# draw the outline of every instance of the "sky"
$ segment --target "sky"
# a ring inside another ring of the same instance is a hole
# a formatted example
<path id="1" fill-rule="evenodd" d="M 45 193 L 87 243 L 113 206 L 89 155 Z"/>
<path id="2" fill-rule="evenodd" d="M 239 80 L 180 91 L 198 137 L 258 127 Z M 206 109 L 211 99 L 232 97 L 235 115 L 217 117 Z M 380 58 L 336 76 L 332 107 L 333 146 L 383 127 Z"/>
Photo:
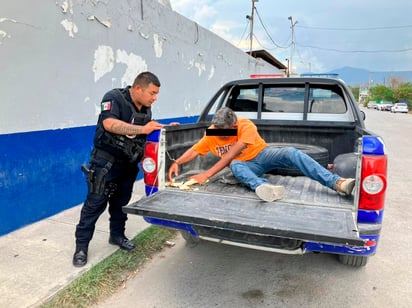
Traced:
<path id="1" fill-rule="evenodd" d="M 412 70 L 412 0 L 347 0 L 343 1 L 319 0 L 289 0 L 285 1 L 267 0 L 255 0 L 254 4 L 253 33 L 252 50 L 265 49 L 286 66 L 288 61 L 295 73 L 322 73 L 347 66 L 372 71 L 405 71 Z M 245 16 L 252 16 L 252 0 L 170 0 L 173 10 L 194 21 L 245 51 L 250 51 L 251 18 Z"/>

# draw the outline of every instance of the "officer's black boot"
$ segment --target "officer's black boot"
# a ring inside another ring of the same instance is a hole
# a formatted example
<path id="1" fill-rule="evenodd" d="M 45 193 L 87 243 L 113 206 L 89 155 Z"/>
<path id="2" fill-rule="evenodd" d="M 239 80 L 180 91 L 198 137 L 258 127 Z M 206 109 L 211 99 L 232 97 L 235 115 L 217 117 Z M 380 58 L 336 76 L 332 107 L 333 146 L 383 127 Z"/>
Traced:
<path id="1" fill-rule="evenodd" d="M 125 235 L 117 236 L 111 235 L 109 239 L 109 243 L 113 245 L 117 245 L 118 246 L 122 249 L 127 251 L 131 251 L 135 249 L 135 247 L 134 243 L 124 236 Z"/>
<path id="2" fill-rule="evenodd" d="M 73 258 L 73 265 L 77 267 L 81 267 L 85 265 L 87 262 L 88 252 L 88 248 L 86 247 L 76 247 L 76 249 Z"/>

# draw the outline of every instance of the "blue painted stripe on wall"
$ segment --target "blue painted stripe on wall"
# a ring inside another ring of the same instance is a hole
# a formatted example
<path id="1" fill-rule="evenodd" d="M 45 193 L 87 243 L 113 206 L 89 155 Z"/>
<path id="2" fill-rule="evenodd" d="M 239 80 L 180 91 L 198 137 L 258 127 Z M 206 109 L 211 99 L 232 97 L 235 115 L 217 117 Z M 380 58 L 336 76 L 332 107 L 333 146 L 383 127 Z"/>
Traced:
<path id="1" fill-rule="evenodd" d="M 85 178 L 80 169 L 81 165 L 88 162 L 95 130 L 95 125 L 82 127 L 41 131 L 0 135 L 0 236 L 29 224 L 51 216 L 83 202 L 86 194 Z M 175 121 L 185 124 L 195 122 L 198 117 L 184 117 L 180 118 L 158 120 L 163 123 L 168 123 Z M 139 172 L 138 179 L 143 177 Z"/>
<path id="2" fill-rule="evenodd" d="M 177 122 L 181 124 L 189 124 L 197 122 L 199 116 L 193 116 L 189 117 L 181 117 L 175 118 L 159 119 L 157 120 L 158 122 L 166 125 L 171 123 L 172 122 Z"/>
<path id="3" fill-rule="evenodd" d="M 2 222 L 0 226 L 0 236 L 23 226 L 50 216 L 82 202 L 86 192 L 85 180 L 79 166 L 88 161 L 91 149 L 95 126 L 86 127 L 0 135 L 0 143 L 2 147 L 0 158 L 0 215 Z"/>

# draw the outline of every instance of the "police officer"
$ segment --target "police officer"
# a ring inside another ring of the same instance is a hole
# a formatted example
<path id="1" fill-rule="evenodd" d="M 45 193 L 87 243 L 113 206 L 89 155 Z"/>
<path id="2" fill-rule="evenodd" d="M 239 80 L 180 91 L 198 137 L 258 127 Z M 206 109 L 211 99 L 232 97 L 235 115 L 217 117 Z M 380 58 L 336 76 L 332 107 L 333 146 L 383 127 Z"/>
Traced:
<path id="1" fill-rule="evenodd" d="M 122 207 L 128 204 L 130 200 L 133 186 L 138 173 L 138 163 L 143 155 L 143 148 L 147 134 L 164 126 L 156 121 L 151 121 L 151 105 L 156 101 L 160 88 L 160 81 L 152 72 L 143 72 L 138 75 L 134 81 L 133 85 L 125 88 L 111 90 L 104 95 L 101 104 L 101 112 L 97 124 L 94 142 L 94 146 L 88 166 L 81 167 L 87 176 L 88 193 L 80 214 L 80 219 L 75 231 L 76 243 L 76 248 L 73 258 L 73 265 L 79 267 L 83 266 L 87 263 L 88 251 L 88 246 L 94 232 L 96 222 L 109 202 L 110 226 L 110 232 L 109 243 L 128 251 L 134 250 L 135 246 L 124 234 L 127 214 L 122 211 Z"/>

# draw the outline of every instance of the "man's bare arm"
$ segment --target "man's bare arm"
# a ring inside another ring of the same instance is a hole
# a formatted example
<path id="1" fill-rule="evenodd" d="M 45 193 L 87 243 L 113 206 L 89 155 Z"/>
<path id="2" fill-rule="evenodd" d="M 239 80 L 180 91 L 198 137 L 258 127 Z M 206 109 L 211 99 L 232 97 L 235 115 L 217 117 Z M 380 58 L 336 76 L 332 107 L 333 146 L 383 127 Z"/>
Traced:
<path id="1" fill-rule="evenodd" d="M 160 129 L 164 126 L 158 122 L 152 121 L 143 126 L 130 124 L 126 122 L 117 119 L 109 118 L 103 121 L 103 125 L 106 131 L 120 135 L 131 135 L 148 134 L 155 130 Z"/>
<path id="2" fill-rule="evenodd" d="M 231 147 L 230 151 L 225 154 L 217 163 L 205 172 L 208 178 L 212 177 L 215 174 L 222 170 L 229 165 L 232 160 L 244 150 L 247 146 L 244 142 L 238 141 Z"/>
<path id="3" fill-rule="evenodd" d="M 174 160 L 174 163 L 172 163 L 169 169 L 168 174 L 168 180 L 172 182 L 173 176 L 178 176 L 179 172 L 179 165 L 185 164 L 185 163 L 189 162 L 198 156 L 199 154 L 191 148 L 189 148 L 183 155 L 178 158 Z"/>
<path id="4" fill-rule="evenodd" d="M 226 167 L 229 166 L 230 162 L 239 154 L 240 154 L 242 150 L 246 148 L 246 144 L 240 141 L 239 141 L 233 145 L 228 153 L 227 153 L 214 165 L 211 168 L 204 172 L 190 177 L 190 179 L 194 179 L 197 182 L 201 184 L 205 183 L 207 180 L 217 173 L 222 170 Z"/>

